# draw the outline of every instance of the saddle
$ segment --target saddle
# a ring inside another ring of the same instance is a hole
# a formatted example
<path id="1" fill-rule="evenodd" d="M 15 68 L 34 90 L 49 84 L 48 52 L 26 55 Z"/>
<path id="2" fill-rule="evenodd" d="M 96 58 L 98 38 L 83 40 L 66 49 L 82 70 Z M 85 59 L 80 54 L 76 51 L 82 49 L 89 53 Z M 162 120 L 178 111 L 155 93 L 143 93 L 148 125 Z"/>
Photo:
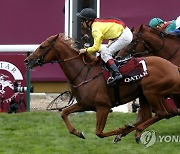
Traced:
<path id="1" fill-rule="evenodd" d="M 143 77 L 148 75 L 146 64 L 146 63 L 143 57 L 136 58 L 132 57 L 127 57 L 123 59 L 122 59 L 118 57 L 114 59 L 115 62 L 123 76 L 123 80 L 120 81 L 120 83 L 126 83 L 135 82 L 143 78 Z M 112 74 L 109 70 L 108 66 L 104 63 L 103 62 L 102 68 L 104 69 L 103 74 L 104 77 L 107 82 L 108 78 L 112 76 Z"/>

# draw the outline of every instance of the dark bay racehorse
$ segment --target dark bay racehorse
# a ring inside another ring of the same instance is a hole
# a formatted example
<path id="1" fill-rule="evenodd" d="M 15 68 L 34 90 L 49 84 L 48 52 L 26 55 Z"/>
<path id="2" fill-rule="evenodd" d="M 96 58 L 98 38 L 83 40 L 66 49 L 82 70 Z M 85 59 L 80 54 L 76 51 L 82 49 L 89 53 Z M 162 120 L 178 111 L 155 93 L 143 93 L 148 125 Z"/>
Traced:
<path id="1" fill-rule="evenodd" d="M 144 56 L 158 56 L 168 60 L 177 66 L 180 66 L 180 38 L 177 37 L 166 33 L 160 30 L 161 29 L 152 28 L 147 25 L 140 25 L 139 27 L 132 29 L 133 35 L 133 40 L 127 47 L 123 49 L 119 52 L 118 56 L 126 56 L 130 54 L 137 57 Z M 176 104 L 180 109 L 180 96 L 178 95 L 173 95 L 173 97 L 171 96 L 173 98 L 176 103 Z M 144 112 L 142 116 L 141 114 L 142 111 L 140 110 L 139 114 L 138 119 L 143 119 L 145 113 Z M 142 107 L 146 107 L 148 106 L 144 106 Z M 141 104 L 141 99 L 140 102 Z"/>
<path id="2" fill-rule="evenodd" d="M 125 53 L 127 54 L 131 54 L 134 56 L 150 56 L 148 55 L 158 56 L 168 60 L 177 66 L 180 66 L 180 38 L 173 35 L 168 34 L 155 28 L 152 28 L 146 25 L 140 25 L 139 27 L 132 29 L 133 33 L 133 41 L 124 49 L 119 52 L 118 56 L 124 55 Z"/>
<path id="3" fill-rule="evenodd" d="M 160 30 L 161 29 L 152 28 L 146 25 L 140 25 L 140 26 L 132 30 L 133 32 L 133 41 L 125 48 L 119 52 L 118 56 L 120 56 L 130 54 L 137 57 L 142 56 L 149 56 L 153 55 L 154 56 L 158 56 L 168 60 L 177 66 L 180 66 L 180 38 L 173 35 L 168 34 Z M 178 95 L 173 95 L 175 102 L 177 102 L 178 107 L 180 107 L 180 96 Z"/>
<path id="4" fill-rule="evenodd" d="M 103 132 L 109 112 L 112 107 L 116 106 L 114 99 L 114 93 L 113 88 L 108 86 L 102 74 L 103 70 L 101 66 L 101 61 L 99 60 L 97 61 L 95 57 L 87 54 L 79 55 L 79 51 L 73 47 L 72 39 L 65 39 L 64 35 L 60 34 L 61 35 L 51 36 L 46 40 L 30 55 L 24 61 L 27 67 L 32 68 L 47 63 L 58 62 L 60 66 L 69 80 L 71 85 L 72 91 L 78 102 L 67 108 L 62 111 L 61 116 L 65 123 L 70 133 L 71 133 L 81 138 L 85 139 L 83 133 L 79 131 L 74 128 L 69 120 L 68 115 L 72 113 L 91 110 L 96 112 L 96 135 L 102 138 L 114 135 L 118 135 L 131 128 L 128 126 L 124 128 L 118 128 L 114 130 L 106 132 Z M 142 105 L 150 104 L 153 108 L 156 114 L 155 116 L 140 122 L 135 125 L 136 129 L 143 130 L 155 122 L 164 118 L 174 116 L 178 114 L 178 112 L 164 105 L 164 100 L 165 96 L 175 93 L 180 93 L 180 79 L 179 68 L 168 61 L 164 59 L 157 57 L 152 56 L 144 58 L 143 63 L 144 67 L 146 67 L 149 75 L 134 83 L 119 85 L 120 91 L 121 104 L 128 103 L 136 98 L 141 96 L 144 101 Z M 151 114 L 151 112 L 147 111 Z"/>

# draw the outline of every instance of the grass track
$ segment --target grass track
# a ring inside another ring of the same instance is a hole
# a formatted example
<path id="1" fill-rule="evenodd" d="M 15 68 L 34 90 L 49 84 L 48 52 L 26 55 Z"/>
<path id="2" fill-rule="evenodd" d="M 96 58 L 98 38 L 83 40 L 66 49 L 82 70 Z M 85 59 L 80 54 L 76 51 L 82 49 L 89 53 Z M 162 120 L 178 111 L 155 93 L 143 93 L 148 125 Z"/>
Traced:
<path id="1" fill-rule="evenodd" d="M 125 154 L 123 153 L 132 154 L 156 153 L 161 154 L 178 154 L 180 150 L 180 141 L 176 143 L 170 142 L 161 142 L 157 141 L 153 146 L 146 148 L 142 145 L 135 142 L 134 137 L 134 132 L 123 138 L 122 141 L 117 144 L 112 143 L 114 137 L 102 138 L 104 139 L 98 138 L 95 134 L 95 113 L 84 113 L 74 114 L 70 116 L 71 121 L 76 128 L 84 132 L 86 139 L 84 140 L 76 137 L 76 136 L 69 134 L 65 125 L 61 119 L 59 113 L 53 112 L 24 112 L 26 113 L 11 114 L 1 113 L 0 120 L 1 125 L 0 130 L 0 154 Z M 149 130 L 153 130 L 159 135 L 175 135 L 180 137 L 180 120 L 178 116 L 169 120 L 163 120 L 147 129 Z M 111 113 L 109 115 L 105 131 L 114 129 L 115 128 L 122 127 L 126 123 L 135 121 L 136 114 L 120 113 Z"/>

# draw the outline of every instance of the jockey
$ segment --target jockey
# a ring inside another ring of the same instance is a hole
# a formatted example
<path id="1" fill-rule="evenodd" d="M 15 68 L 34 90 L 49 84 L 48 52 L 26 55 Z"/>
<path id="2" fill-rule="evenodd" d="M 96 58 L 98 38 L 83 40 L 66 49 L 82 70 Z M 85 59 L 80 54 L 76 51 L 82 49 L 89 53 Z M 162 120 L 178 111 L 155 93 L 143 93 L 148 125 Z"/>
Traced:
<path id="1" fill-rule="evenodd" d="M 154 28 L 159 28 L 163 30 L 167 33 L 170 34 L 174 34 L 179 35 L 180 33 L 180 17 L 176 17 L 178 18 L 176 20 L 168 21 L 164 21 L 160 18 L 154 18 L 150 20 L 149 25 L 149 26 L 153 28 L 156 27 Z"/>
<path id="2" fill-rule="evenodd" d="M 175 30 L 170 33 L 172 34 L 177 34 L 175 35 L 180 36 L 180 17 L 179 15 L 176 19 L 176 29 Z"/>
<path id="3" fill-rule="evenodd" d="M 123 77 L 115 63 L 112 56 L 121 49 L 128 45 L 132 40 L 133 36 L 132 32 L 131 31 L 121 20 L 113 19 L 101 19 L 97 18 L 95 10 L 94 10 L 90 8 L 86 8 L 82 10 L 80 11 L 82 12 L 75 14 L 81 19 L 81 23 L 84 28 L 91 30 L 92 35 L 94 40 L 94 43 L 92 47 L 89 47 L 84 49 L 80 49 L 80 54 L 87 52 L 87 53 L 91 54 L 100 51 L 100 54 L 103 61 L 109 66 L 111 71 L 113 72 L 112 74 L 112 78 L 108 78 L 108 84 L 113 84 L 117 81 L 123 78 Z M 103 40 L 107 40 L 111 41 L 111 44 L 108 44 L 108 46 L 101 48 L 101 45 Z"/>

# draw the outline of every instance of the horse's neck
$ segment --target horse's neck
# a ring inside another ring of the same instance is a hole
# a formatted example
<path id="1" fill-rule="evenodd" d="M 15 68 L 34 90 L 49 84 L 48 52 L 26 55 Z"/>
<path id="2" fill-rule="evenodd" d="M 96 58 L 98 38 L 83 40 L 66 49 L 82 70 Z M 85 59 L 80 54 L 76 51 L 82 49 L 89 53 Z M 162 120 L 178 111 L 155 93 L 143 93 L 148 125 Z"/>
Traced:
<path id="1" fill-rule="evenodd" d="M 151 52 L 150 56 L 151 55 L 158 56 L 168 60 L 172 62 L 174 64 L 179 66 L 179 59 L 178 57 L 180 56 L 178 51 L 180 50 L 180 44 L 178 39 L 174 39 L 171 37 L 165 37 L 165 36 L 162 38 L 158 36 L 157 35 L 157 34 L 152 35 L 152 34 L 147 32 L 146 35 L 144 33 L 144 41 L 147 42 Z"/>
<path id="2" fill-rule="evenodd" d="M 90 56 L 86 55 L 84 55 L 85 57 L 83 58 L 83 55 L 79 56 L 78 56 L 79 54 L 71 49 L 73 51 L 67 51 L 71 54 L 68 54 L 67 52 L 66 57 L 61 57 L 61 61 L 62 59 L 66 60 L 65 62 L 61 62 L 59 63 L 64 73 L 70 82 L 74 84 L 77 84 L 86 80 L 89 76 L 94 76 L 92 75 L 94 71 L 93 71 L 98 65 L 91 67 L 92 66 L 88 65 L 88 62 L 93 60 Z"/>
<path id="3" fill-rule="evenodd" d="M 166 53 L 172 52 L 178 48 L 180 47 L 179 42 L 177 39 L 175 39 L 167 37 L 163 36 L 165 37 L 161 37 L 156 34 L 152 33 L 146 33 L 144 39 L 144 40 L 150 44 L 150 46 L 154 48 L 154 50 L 158 50 L 157 49 L 161 50 L 166 51 Z"/>

